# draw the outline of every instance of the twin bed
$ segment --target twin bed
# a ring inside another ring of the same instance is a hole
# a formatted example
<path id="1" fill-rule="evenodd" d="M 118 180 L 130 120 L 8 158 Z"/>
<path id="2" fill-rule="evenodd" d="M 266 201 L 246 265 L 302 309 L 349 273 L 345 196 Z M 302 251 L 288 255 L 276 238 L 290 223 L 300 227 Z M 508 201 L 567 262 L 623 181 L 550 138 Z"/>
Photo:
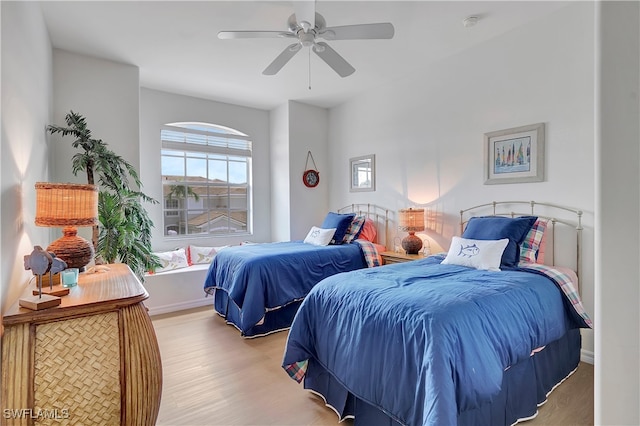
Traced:
<path id="1" fill-rule="evenodd" d="M 214 309 L 248 338 L 291 327 L 283 359 L 283 369 L 306 388 L 320 395 L 341 419 L 354 417 L 356 425 L 508 425 L 534 417 L 549 393 L 579 366 L 581 343 L 580 329 L 593 326 L 581 303 L 578 291 L 581 259 L 582 212 L 544 203 L 526 202 L 529 212 L 517 213 L 521 202 L 483 204 L 460 212 L 461 237 L 454 237 L 449 252 L 406 263 L 367 269 L 360 243 L 319 246 L 296 242 L 257 245 L 224 250 L 213 260 L 205 288 L 215 296 Z M 575 260 L 569 268 L 555 265 L 557 255 L 565 255 L 571 251 Z M 388 214 L 383 217 L 366 213 L 383 226 L 384 244 L 388 243 Z M 572 230 L 572 244 L 556 245 L 567 235 L 566 229 Z"/>
<path id="2" fill-rule="evenodd" d="M 541 203 L 527 202 L 532 208 L 525 215 L 509 212 L 503 217 L 496 209 L 503 205 L 512 209 L 518 202 L 484 204 L 461 212 L 462 237 L 454 240 L 448 253 L 412 262 L 350 272 L 329 277 L 313 288 L 301 304 L 290 330 L 282 366 L 296 381 L 304 381 L 304 387 L 321 395 L 341 419 L 354 416 L 356 425 L 509 425 L 535 416 L 549 392 L 577 368 L 580 358 L 580 328 L 591 327 L 591 322 L 579 299 L 576 276 L 580 274 L 581 212 Z M 556 247 L 556 226 L 564 224 L 575 230 L 575 266 L 570 269 L 554 266 L 556 255 L 567 251 Z M 574 214 L 573 220 L 565 221 L 554 216 L 557 212 Z M 465 218 L 487 208 L 491 209 L 489 216 Z M 536 213 L 536 209 L 544 211 L 548 216 Z M 546 266 L 541 262 L 546 251 Z"/>
<path id="3" fill-rule="evenodd" d="M 306 240 L 275 243 L 245 245 L 227 248 L 219 252 L 211 263 L 204 286 L 205 292 L 214 296 L 214 310 L 230 324 L 239 329 L 243 337 L 258 337 L 289 328 L 301 302 L 311 289 L 324 278 L 340 273 L 374 266 L 377 262 L 376 251 L 383 250 L 387 241 L 389 217 L 388 210 L 369 204 L 353 204 L 328 214 L 323 225 L 334 225 L 340 240 L 331 244 L 317 245 L 312 237 L 321 232 L 312 228 Z"/>

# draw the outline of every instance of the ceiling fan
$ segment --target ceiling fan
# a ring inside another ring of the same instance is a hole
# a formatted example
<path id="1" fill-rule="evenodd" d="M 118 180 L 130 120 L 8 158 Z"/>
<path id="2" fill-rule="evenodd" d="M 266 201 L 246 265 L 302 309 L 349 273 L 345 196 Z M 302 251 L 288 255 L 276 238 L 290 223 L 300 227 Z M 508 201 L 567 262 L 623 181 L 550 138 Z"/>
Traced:
<path id="1" fill-rule="evenodd" d="M 296 39 L 296 42 L 290 45 L 269 64 L 261 74 L 268 75 L 275 75 L 304 47 L 308 47 L 333 69 L 336 73 L 342 77 L 350 76 L 356 70 L 349 63 L 324 41 L 317 41 L 321 39 L 330 41 L 337 40 L 382 39 L 391 39 L 394 35 L 394 26 L 390 23 L 377 23 L 327 27 L 325 19 L 319 13 L 315 12 L 315 1 L 293 1 L 295 12 L 289 17 L 287 22 L 289 30 L 285 31 L 221 31 L 217 34 L 219 39 L 262 38 L 283 38 Z"/>

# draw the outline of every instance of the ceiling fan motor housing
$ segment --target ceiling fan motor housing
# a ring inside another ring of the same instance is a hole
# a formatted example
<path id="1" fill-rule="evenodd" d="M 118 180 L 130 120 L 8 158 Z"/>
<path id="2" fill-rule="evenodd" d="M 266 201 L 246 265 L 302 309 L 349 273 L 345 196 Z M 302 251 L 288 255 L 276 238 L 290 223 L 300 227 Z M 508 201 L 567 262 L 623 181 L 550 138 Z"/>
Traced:
<path id="1" fill-rule="evenodd" d="M 287 22 L 290 31 L 296 33 L 301 29 L 306 31 L 313 30 L 319 31 L 326 28 L 326 22 L 323 16 L 316 12 L 315 15 L 315 24 L 314 28 L 307 28 L 305 29 L 302 23 L 298 22 L 295 14 L 290 15 Z M 307 23 L 309 27 L 311 25 Z"/>

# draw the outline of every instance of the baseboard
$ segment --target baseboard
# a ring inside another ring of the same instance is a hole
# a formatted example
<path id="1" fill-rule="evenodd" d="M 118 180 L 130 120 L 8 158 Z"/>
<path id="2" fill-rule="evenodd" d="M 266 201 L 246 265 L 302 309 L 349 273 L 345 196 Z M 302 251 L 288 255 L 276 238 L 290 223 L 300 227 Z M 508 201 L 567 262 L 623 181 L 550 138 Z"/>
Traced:
<path id="1" fill-rule="evenodd" d="M 171 304 L 154 307 L 149 307 L 148 312 L 150 316 L 163 314 L 173 312 L 195 308 L 209 305 L 213 306 L 213 298 L 207 298 Z"/>
<path id="2" fill-rule="evenodd" d="M 581 349 L 581 356 L 580 358 L 582 362 L 588 363 L 593 365 L 594 363 L 594 354 L 592 351 L 588 351 L 583 349 Z"/>

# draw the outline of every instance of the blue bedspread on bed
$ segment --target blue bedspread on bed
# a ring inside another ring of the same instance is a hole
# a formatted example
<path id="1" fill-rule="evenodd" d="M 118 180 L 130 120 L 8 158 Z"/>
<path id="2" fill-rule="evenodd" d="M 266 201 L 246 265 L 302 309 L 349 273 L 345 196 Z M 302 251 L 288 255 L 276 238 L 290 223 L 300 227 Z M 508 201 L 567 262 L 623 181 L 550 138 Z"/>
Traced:
<path id="1" fill-rule="evenodd" d="M 498 272 L 482 271 L 454 265 L 439 265 L 442 258 L 432 257 L 423 260 L 342 274 L 327 278 L 312 290 L 302 304 L 291 328 L 282 366 L 314 358 L 354 395 L 381 409 L 391 417 L 406 425 L 456 425 L 458 412 L 478 405 L 499 391 L 505 368 L 529 357 L 532 350 L 560 338 L 569 328 L 581 327 L 565 309 L 562 293 L 551 280 L 542 275 L 515 270 Z"/>
<path id="2" fill-rule="evenodd" d="M 205 291 L 210 294 L 216 289 L 225 291 L 242 312 L 240 324 L 235 324 L 245 333 L 263 318 L 265 311 L 278 308 L 305 297 L 312 287 L 324 278 L 340 272 L 344 272 L 367 267 L 362 251 L 358 244 L 315 246 L 297 241 L 237 246 L 227 248 L 219 252 L 211 263 L 204 287 Z"/>

